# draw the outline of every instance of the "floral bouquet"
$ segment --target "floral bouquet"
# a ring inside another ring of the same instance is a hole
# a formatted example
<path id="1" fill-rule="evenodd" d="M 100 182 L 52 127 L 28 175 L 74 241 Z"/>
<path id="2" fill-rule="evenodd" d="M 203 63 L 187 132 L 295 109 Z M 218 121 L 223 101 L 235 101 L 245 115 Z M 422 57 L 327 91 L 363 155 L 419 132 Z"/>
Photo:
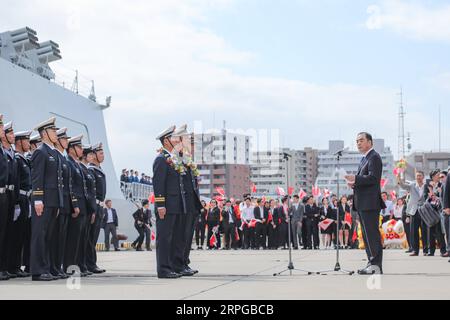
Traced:
<path id="1" fill-rule="evenodd" d="M 407 162 L 403 159 L 398 162 L 397 163 L 395 167 L 394 172 L 393 172 L 396 177 L 398 177 L 402 175 L 406 170 L 407 166 Z"/>

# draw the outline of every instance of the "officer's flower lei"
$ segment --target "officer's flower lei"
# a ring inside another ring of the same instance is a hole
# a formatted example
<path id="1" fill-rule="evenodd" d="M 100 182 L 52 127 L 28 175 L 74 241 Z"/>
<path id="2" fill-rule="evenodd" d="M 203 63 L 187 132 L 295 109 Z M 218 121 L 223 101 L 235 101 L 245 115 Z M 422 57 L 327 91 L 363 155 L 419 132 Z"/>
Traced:
<path id="1" fill-rule="evenodd" d="M 193 175 L 196 177 L 200 176 L 200 173 L 196 164 L 193 161 L 191 156 L 187 155 L 184 157 L 186 161 L 186 166 L 190 168 Z"/>
<path id="2" fill-rule="evenodd" d="M 163 150 L 162 148 L 157 151 L 164 156 L 166 160 L 166 163 L 171 166 L 174 170 L 178 172 L 179 174 L 184 175 L 186 174 L 186 169 L 182 161 L 176 156 L 171 156 L 170 154 L 163 152 Z"/>

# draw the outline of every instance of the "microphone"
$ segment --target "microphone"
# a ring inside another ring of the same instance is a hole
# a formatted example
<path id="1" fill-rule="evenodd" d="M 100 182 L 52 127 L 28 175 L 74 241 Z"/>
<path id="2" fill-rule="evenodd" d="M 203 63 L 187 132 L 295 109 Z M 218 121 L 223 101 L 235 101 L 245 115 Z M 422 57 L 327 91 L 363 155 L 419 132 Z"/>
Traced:
<path id="1" fill-rule="evenodd" d="M 339 155 L 343 155 L 341 154 L 349 150 L 349 147 L 345 147 L 345 148 L 338 151 L 334 153 L 335 156 Z"/>

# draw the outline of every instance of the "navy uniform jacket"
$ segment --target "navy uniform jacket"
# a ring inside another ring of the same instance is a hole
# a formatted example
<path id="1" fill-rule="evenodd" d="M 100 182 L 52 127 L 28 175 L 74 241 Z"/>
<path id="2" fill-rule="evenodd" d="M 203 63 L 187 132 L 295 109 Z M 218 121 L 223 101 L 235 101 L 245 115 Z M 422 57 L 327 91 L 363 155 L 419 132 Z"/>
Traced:
<path id="1" fill-rule="evenodd" d="M 89 167 L 95 177 L 96 185 L 96 199 L 101 202 L 104 202 L 106 197 L 106 176 L 104 172 L 101 168 L 94 165 L 95 164 L 90 164 Z"/>
<path id="2" fill-rule="evenodd" d="M 18 164 L 14 151 L 13 152 L 11 148 L 12 154 L 9 152 L 5 150 L 4 151 L 6 154 L 8 161 L 8 180 L 7 185 L 13 185 L 14 187 L 13 196 L 14 194 L 14 198 L 13 202 L 17 204 L 19 200 L 19 179 Z"/>
<path id="3" fill-rule="evenodd" d="M 374 150 L 372 149 L 361 164 L 355 179 L 353 209 L 356 211 L 379 211 L 387 207 L 381 197 L 381 187 L 380 185 L 383 167 L 382 160 L 379 154 Z"/>
<path id="4" fill-rule="evenodd" d="M 202 208 L 202 203 L 201 205 L 199 194 L 198 183 L 197 179 L 193 174 L 190 168 L 186 167 L 186 174 L 182 176 L 183 178 L 183 183 L 184 189 L 186 193 L 186 212 L 199 214 L 199 212 Z"/>
<path id="5" fill-rule="evenodd" d="M 80 162 L 80 167 L 83 173 L 85 181 L 87 193 L 87 202 L 88 214 L 96 213 L 97 209 L 96 198 L 96 182 L 95 177 L 92 172 L 85 164 L 81 163 Z"/>
<path id="6" fill-rule="evenodd" d="M 71 179 L 72 195 L 73 199 L 72 200 L 74 208 L 79 208 L 80 202 L 84 201 L 85 202 L 87 198 L 87 191 L 85 182 L 83 174 L 79 164 L 70 156 L 68 156 L 68 164 L 70 168 L 71 175 Z"/>
<path id="7" fill-rule="evenodd" d="M 153 165 L 153 183 L 155 198 L 155 207 L 157 208 L 166 207 L 167 213 L 176 214 L 186 213 L 186 209 L 184 208 L 182 196 L 181 197 L 180 174 L 168 164 L 164 155 L 160 153 L 156 158 Z"/>
<path id="8" fill-rule="evenodd" d="M 32 175 L 32 200 L 34 205 L 36 201 L 43 201 L 44 207 L 57 208 L 63 208 L 63 193 L 62 172 L 61 165 L 58 158 L 57 151 L 52 149 L 47 144 L 43 143 L 33 153 L 31 161 L 32 163 L 31 177 Z"/>
<path id="9" fill-rule="evenodd" d="M 19 178 L 19 189 L 28 192 L 32 189 L 31 178 L 31 164 L 29 160 L 23 155 L 19 153 L 16 153 L 16 159 L 18 164 Z"/>
<path id="10" fill-rule="evenodd" d="M 0 188 L 4 188 L 8 183 L 8 178 L 9 172 L 8 161 L 6 153 L 3 149 L 1 145 L 0 146 Z"/>
<path id="11" fill-rule="evenodd" d="M 61 163 L 63 180 L 63 188 L 64 204 L 64 208 L 67 214 L 73 212 L 77 199 L 73 196 L 72 191 L 72 183 L 71 168 L 68 160 L 65 155 L 56 150 L 58 156 Z"/>

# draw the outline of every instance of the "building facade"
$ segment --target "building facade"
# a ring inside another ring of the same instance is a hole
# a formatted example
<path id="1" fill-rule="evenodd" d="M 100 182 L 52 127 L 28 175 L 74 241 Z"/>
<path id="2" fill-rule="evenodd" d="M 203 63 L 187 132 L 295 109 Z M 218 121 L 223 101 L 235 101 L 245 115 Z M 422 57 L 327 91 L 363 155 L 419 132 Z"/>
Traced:
<path id="1" fill-rule="evenodd" d="M 361 160 L 363 156 L 357 151 L 344 151 L 338 164 L 336 153 L 337 152 L 344 149 L 346 144 L 341 140 L 329 141 L 329 146 L 328 150 L 322 150 L 318 152 L 318 176 L 316 182 L 317 186 L 323 189 L 325 188 L 329 190 L 333 193 L 337 193 L 338 185 L 338 178 L 337 174 L 338 170 L 342 172 L 344 171 L 349 174 L 356 174 Z M 395 185 L 395 179 L 393 175 L 394 164 L 394 158 L 390 148 L 386 147 L 383 139 L 374 139 L 374 148 L 381 156 L 383 163 L 383 171 L 382 178 L 388 180 L 385 189 L 393 188 Z M 341 173 L 339 177 L 339 194 L 351 194 L 354 192 L 347 185 Z"/>

